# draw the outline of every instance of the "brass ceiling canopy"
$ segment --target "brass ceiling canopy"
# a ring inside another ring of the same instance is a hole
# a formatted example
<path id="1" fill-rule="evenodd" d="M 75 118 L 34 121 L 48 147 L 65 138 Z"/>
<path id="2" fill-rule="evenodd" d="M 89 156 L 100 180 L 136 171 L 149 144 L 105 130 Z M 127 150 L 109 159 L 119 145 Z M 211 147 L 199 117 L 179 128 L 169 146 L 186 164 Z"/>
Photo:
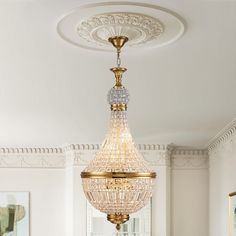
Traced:
<path id="1" fill-rule="evenodd" d="M 107 220 L 116 225 L 116 229 L 120 231 L 120 225 L 128 221 L 130 217 L 129 215 L 141 209 L 148 203 L 152 193 L 156 173 L 151 170 L 147 163 L 136 148 L 128 127 L 126 114 L 129 97 L 128 90 L 122 85 L 122 75 L 127 69 L 121 66 L 121 61 L 120 57 L 121 49 L 129 39 L 125 36 L 113 36 L 107 40 L 117 49 L 117 66 L 110 70 L 115 73 L 116 82 L 114 86 L 108 93 L 108 101 L 111 106 L 111 116 L 110 125 L 105 139 L 101 147 L 94 158 L 81 174 L 84 192 L 89 202 L 97 209 L 107 214 Z"/>
<path id="2" fill-rule="evenodd" d="M 115 37 L 111 37 L 107 40 L 112 43 L 113 46 L 118 50 L 119 50 L 124 46 L 127 41 L 128 43 L 128 37 L 124 36 L 113 36 Z"/>

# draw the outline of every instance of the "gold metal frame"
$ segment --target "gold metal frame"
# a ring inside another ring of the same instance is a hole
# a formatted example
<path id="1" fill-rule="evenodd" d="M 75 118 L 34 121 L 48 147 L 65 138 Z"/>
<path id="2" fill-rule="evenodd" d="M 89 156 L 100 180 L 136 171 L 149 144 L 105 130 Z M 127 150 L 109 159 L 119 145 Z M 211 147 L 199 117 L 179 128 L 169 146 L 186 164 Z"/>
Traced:
<path id="1" fill-rule="evenodd" d="M 232 230 L 233 224 L 232 226 L 233 218 L 233 217 L 231 213 L 231 205 L 232 205 L 231 201 L 232 197 L 236 196 L 236 192 L 233 192 L 229 194 L 229 236 L 234 236 L 232 234 Z"/>
<path id="2" fill-rule="evenodd" d="M 81 172 L 81 177 L 84 178 L 91 178 L 95 179 L 108 178 L 156 178 L 156 173 L 154 172 L 140 173 L 142 172 Z"/>

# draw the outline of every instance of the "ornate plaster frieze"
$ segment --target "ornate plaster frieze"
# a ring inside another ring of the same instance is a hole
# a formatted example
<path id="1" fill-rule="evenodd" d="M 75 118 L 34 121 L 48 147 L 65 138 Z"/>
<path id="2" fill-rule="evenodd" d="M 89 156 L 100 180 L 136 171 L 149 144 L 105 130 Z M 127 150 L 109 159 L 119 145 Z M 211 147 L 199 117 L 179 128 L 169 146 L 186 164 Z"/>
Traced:
<path id="1" fill-rule="evenodd" d="M 95 144 L 96 145 L 90 144 L 82 144 L 84 145 L 79 144 L 73 145 L 75 144 L 71 145 L 70 145 L 65 148 L 67 166 L 85 166 L 93 159 L 95 155 L 97 150 L 99 149 L 99 145 Z M 147 144 L 138 144 L 136 146 L 146 160 L 147 161 L 152 165 L 157 166 L 170 166 L 171 145 L 148 144 Z"/>
<path id="2" fill-rule="evenodd" d="M 63 150 L 62 148 L 0 148 L 0 168 L 64 168 L 65 164 L 65 159 L 64 155 Z"/>
<path id="3" fill-rule="evenodd" d="M 207 149 L 192 149 L 181 147 L 177 147 L 172 151 L 171 160 L 171 165 L 172 169 L 208 169 L 209 167 L 209 162 L 208 153 Z"/>
<path id="4" fill-rule="evenodd" d="M 229 140 L 234 138 L 236 134 L 236 119 L 230 123 L 222 130 L 209 142 L 208 147 L 209 153 L 211 153 L 217 149 L 223 145 L 221 144 L 223 144 Z"/>
<path id="5" fill-rule="evenodd" d="M 33 153 L 1 153 L 0 156 L 0 168 L 64 168 L 65 164 L 65 158 L 63 153 L 43 153 L 39 154 Z"/>
<path id="6" fill-rule="evenodd" d="M 139 149 L 146 161 L 150 163 L 150 165 L 155 166 L 169 166 L 170 168 L 171 153 L 173 149 L 172 145 L 155 145 L 154 149 L 151 145 L 150 145 L 148 149 L 146 147 L 142 149 Z"/>
<path id="7" fill-rule="evenodd" d="M 0 148 L 0 168 L 61 168 L 77 166 L 86 166 L 94 157 L 99 148 L 100 145 L 96 144 L 71 144 L 61 148 Z M 137 147 L 146 160 L 153 166 L 166 166 L 171 167 L 174 169 L 191 169 L 208 168 L 208 155 L 207 150 L 199 149 L 178 148 L 172 145 L 150 144 L 138 144 Z"/>

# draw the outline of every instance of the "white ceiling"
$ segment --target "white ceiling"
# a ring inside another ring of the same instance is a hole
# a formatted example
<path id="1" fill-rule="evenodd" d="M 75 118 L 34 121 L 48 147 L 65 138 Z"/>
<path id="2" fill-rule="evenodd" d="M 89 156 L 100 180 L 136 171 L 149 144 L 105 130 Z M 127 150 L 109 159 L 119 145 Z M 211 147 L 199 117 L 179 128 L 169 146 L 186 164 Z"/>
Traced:
<path id="1" fill-rule="evenodd" d="M 115 54 L 89 51 L 69 44 L 61 39 L 56 32 L 56 25 L 61 16 L 79 5 L 93 1 L 71 0 L 0 0 L 0 146 L 60 146 L 66 143 L 100 143 L 103 139 L 109 118 L 109 107 L 106 102 L 107 91 L 112 87 L 114 79 L 108 69 L 115 64 Z M 138 143 L 174 143 L 180 145 L 203 146 L 213 136 L 236 116 L 236 26 L 236 1 L 214 0 L 177 1 L 162 0 L 147 2 L 157 4 L 175 11 L 187 21 L 187 30 L 183 37 L 175 43 L 158 49 L 128 53 L 123 55 L 123 65 L 128 67 L 124 82 L 132 97 L 129 108 L 129 122 L 133 136 Z"/>

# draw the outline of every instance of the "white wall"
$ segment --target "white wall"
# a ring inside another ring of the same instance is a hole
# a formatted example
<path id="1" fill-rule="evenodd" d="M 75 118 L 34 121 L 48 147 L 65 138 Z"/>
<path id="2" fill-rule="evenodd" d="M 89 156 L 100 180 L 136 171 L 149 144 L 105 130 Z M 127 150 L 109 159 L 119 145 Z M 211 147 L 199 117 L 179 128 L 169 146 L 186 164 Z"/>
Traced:
<path id="1" fill-rule="evenodd" d="M 173 170 L 172 173 L 172 236 L 208 236 L 208 170 Z"/>
<path id="2" fill-rule="evenodd" d="M 171 236 L 209 236 L 208 229 L 208 183 L 208 161 L 207 154 L 203 152 L 196 155 L 192 153 L 182 153 L 180 152 L 173 156 L 173 160 L 171 178 Z"/>
<path id="3" fill-rule="evenodd" d="M 30 191 L 30 236 L 65 236 L 65 207 L 64 200 L 65 202 L 64 189 L 65 185 L 64 170 L 62 169 L 29 169 L 23 168 L 19 169 L 11 168 L 2 168 L 0 171 L 0 191 Z"/>
<path id="4" fill-rule="evenodd" d="M 168 166 L 156 166 L 154 170 L 157 174 L 157 177 L 153 194 L 152 201 L 152 235 L 155 236 L 171 236 L 170 233 L 170 167 Z"/>
<path id="5" fill-rule="evenodd" d="M 210 214 L 210 236 L 224 236 L 229 235 L 228 232 L 228 193 L 236 191 L 236 135 L 233 135 L 227 140 L 215 148 L 210 152 Z"/>

